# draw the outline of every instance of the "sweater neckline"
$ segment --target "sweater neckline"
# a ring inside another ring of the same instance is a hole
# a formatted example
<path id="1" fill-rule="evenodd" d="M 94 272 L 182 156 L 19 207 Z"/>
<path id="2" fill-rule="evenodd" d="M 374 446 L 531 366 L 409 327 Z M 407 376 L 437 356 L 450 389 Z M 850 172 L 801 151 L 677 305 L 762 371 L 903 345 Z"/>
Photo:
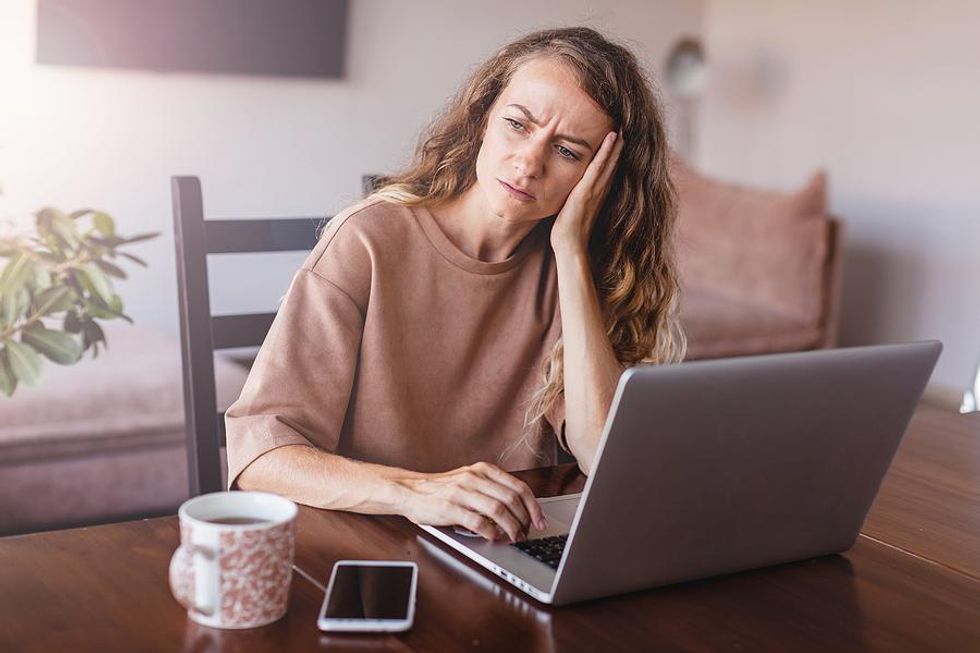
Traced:
<path id="1" fill-rule="evenodd" d="M 501 261 L 495 262 L 482 261 L 474 258 L 459 249 L 443 231 L 429 209 L 422 204 L 411 207 L 417 220 L 430 242 L 440 254 L 453 264 L 465 270 L 479 274 L 498 274 L 513 269 L 528 257 L 532 251 L 536 250 L 542 237 L 547 231 L 541 224 L 536 225 L 522 241 L 511 256 Z"/>

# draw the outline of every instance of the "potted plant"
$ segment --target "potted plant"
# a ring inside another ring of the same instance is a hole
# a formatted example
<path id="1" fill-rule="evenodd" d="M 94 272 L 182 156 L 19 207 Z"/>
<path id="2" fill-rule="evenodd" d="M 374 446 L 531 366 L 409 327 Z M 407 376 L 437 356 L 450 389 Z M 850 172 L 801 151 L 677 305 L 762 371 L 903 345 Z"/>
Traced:
<path id="1" fill-rule="evenodd" d="M 60 365 L 70 365 L 80 360 L 87 350 L 98 356 L 100 346 L 109 346 L 98 320 L 122 319 L 133 322 L 125 313 L 122 299 L 113 287 L 112 278 L 125 279 L 127 275 L 118 264 L 120 257 L 145 268 L 146 262 L 128 252 L 120 251 L 125 246 L 157 237 L 160 233 L 148 233 L 125 238 L 116 233 L 114 220 L 104 212 L 88 209 L 66 213 L 54 208 L 44 208 L 37 212 L 35 232 L 25 235 L 0 237 L 0 259 L 7 259 L 0 273 L 0 391 L 11 397 L 19 383 L 34 387 L 40 383 L 42 372 L 42 356 Z"/>

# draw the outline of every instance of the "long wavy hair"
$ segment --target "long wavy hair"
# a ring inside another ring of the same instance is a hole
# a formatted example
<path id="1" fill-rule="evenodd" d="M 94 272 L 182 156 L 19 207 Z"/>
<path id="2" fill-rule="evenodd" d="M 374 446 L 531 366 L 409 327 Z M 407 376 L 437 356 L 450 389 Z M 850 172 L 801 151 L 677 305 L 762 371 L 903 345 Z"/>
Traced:
<path id="1" fill-rule="evenodd" d="M 678 322 L 679 288 L 672 240 L 677 215 L 674 189 L 669 174 L 669 153 L 662 111 L 656 93 L 631 52 L 589 28 L 575 27 L 533 32 L 509 44 L 479 66 L 421 136 L 412 162 L 403 172 L 380 179 L 374 196 L 402 205 L 437 204 L 462 193 L 476 183 L 476 162 L 490 109 L 519 66 L 537 57 L 553 57 L 574 72 L 582 89 L 606 112 L 625 144 L 609 190 L 595 222 L 588 246 L 592 271 L 604 317 L 606 333 L 619 362 L 626 366 L 642 363 L 668 363 L 682 360 L 687 344 Z M 563 344 L 560 338 L 541 366 L 542 385 L 532 395 L 525 414 L 525 444 L 529 434 L 544 432 L 544 416 L 561 397 L 564 385 Z"/>

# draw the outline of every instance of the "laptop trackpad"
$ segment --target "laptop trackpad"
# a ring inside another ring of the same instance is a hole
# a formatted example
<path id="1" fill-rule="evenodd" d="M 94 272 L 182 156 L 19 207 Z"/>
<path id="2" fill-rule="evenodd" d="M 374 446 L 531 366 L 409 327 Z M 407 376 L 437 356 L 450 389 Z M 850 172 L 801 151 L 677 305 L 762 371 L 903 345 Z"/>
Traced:
<path id="1" fill-rule="evenodd" d="M 579 502 L 581 497 L 581 493 L 538 499 L 540 504 L 550 522 L 557 522 L 564 525 L 566 531 L 571 526 L 578 508 Z"/>
<path id="2" fill-rule="evenodd" d="M 539 503 L 549 521 L 549 527 L 546 532 L 535 531 L 535 536 L 539 537 L 545 534 L 557 533 L 567 533 L 576 513 L 581 495 L 581 493 L 564 495 L 539 499 Z M 461 526 L 453 526 L 452 530 L 459 535 L 471 538 L 478 538 L 482 536 Z"/>

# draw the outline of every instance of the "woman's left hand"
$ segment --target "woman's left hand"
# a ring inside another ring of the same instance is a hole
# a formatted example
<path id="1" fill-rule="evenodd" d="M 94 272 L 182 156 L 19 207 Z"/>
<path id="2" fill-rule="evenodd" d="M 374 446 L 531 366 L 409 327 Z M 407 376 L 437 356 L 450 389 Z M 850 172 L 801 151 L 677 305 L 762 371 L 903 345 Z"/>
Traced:
<path id="1" fill-rule="evenodd" d="M 623 147 L 623 140 L 614 132 L 609 132 L 604 139 L 599 150 L 588 166 L 583 176 L 570 193 L 556 219 L 551 232 L 551 244 L 556 253 L 560 250 L 583 252 L 587 251 L 590 234 L 596 218 L 612 182 L 614 172 Z"/>

